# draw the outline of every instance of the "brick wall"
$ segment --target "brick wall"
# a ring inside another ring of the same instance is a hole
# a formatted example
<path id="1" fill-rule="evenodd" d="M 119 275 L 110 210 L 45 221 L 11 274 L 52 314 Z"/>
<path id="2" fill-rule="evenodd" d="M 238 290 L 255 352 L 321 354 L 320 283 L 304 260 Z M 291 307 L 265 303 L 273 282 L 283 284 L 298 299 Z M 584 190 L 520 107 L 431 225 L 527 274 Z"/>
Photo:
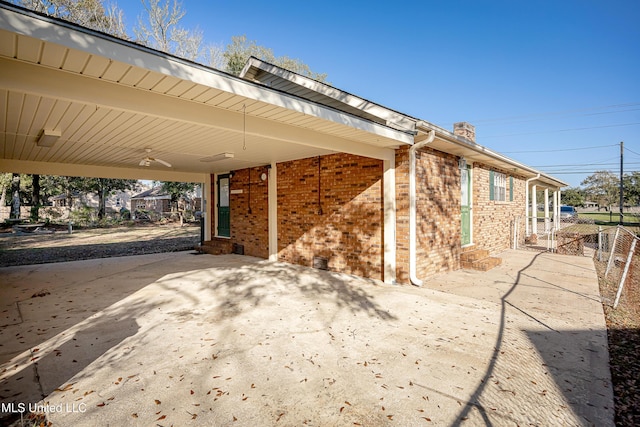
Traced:
<path id="1" fill-rule="evenodd" d="M 511 247 L 513 239 L 513 222 L 517 220 L 520 224 L 520 242 L 524 242 L 525 183 L 525 179 L 507 171 L 475 162 L 473 169 L 473 241 L 478 248 L 489 250 L 494 255 Z M 507 187 L 506 194 L 506 201 L 490 201 L 489 184 L 489 178 L 491 170 L 505 174 Z M 514 190 L 513 195 L 513 201 L 509 201 L 510 185 L 509 177 L 513 177 Z"/>
<path id="2" fill-rule="evenodd" d="M 382 161 L 348 154 L 336 154 L 281 163 L 277 164 L 278 186 L 278 250 L 279 260 L 313 267 L 313 257 L 323 257 L 328 259 L 328 269 L 383 280 L 383 232 Z"/>
<path id="3" fill-rule="evenodd" d="M 267 259 L 269 255 L 268 242 L 268 180 L 262 181 L 259 176 L 268 170 L 264 167 L 254 168 L 237 170 L 233 172 L 233 176 L 230 180 L 230 189 L 232 193 L 230 197 L 231 232 L 231 242 L 244 246 L 244 254 Z M 242 193 L 232 194 L 240 189 Z"/>
<path id="4" fill-rule="evenodd" d="M 417 230 L 417 276 L 422 279 L 438 272 L 460 269 L 461 233 L 460 176 L 457 156 L 426 148 L 416 153 Z M 397 249 L 396 257 L 397 267 L 397 282 L 409 284 L 409 148 L 402 148 L 396 151 L 396 178 L 397 220 L 396 227 Z"/>

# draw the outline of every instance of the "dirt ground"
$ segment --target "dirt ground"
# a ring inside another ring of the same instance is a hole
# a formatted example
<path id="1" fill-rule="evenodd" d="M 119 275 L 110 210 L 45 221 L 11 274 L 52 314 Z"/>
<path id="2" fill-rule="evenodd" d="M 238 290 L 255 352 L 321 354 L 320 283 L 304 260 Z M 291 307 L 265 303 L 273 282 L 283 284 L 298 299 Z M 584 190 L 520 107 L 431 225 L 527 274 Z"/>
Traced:
<path id="1" fill-rule="evenodd" d="M 87 259 L 181 251 L 192 249 L 200 240 L 200 226 L 188 225 L 182 226 L 170 224 L 168 225 L 146 225 L 140 226 L 74 230 L 70 235 L 64 226 L 52 232 L 38 233 L 13 232 L 11 231 L 0 233 L 0 267 L 57 262 L 73 261 Z"/>
<path id="2" fill-rule="evenodd" d="M 625 284 L 624 292 L 617 308 L 613 308 L 611 302 L 604 301 L 603 305 L 607 324 L 611 372 L 614 391 L 615 411 L 615 421 L 617 426 L 640 426 L 640 281 L 640 277 L 632 271 L 630 278 Z M 604 272 L 599 268 L 600 295 L 615 295 L 619 283 L 604 279 Z"/>

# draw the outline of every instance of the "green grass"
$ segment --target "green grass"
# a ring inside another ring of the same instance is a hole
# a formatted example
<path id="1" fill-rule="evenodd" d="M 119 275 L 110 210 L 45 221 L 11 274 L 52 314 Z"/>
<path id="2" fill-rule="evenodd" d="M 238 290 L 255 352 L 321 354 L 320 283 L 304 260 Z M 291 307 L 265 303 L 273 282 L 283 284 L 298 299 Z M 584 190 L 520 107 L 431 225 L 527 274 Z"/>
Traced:
<path id="1" fill-rule="evenodd" d="M 602 212 L 596 212 L 592 213 L 579 213 L 578 218 L 586 218 L 594 220 L 595 223 L 599 225 L 615 225 L 619 224 L 620 216 L 618 213 Z M 624 225 L 639 225 L 640 219 L 637 214 L 630 215 L 625 213 L 624 220 Z"/>

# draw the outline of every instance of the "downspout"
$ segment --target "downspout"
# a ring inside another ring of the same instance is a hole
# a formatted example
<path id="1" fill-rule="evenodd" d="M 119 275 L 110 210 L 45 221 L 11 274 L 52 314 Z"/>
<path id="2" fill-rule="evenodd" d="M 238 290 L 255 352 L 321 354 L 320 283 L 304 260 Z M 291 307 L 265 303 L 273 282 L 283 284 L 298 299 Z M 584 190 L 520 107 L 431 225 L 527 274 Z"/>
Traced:
<path id="1" fill-rule="evenodd" d="M 409 210 L 409 265 L 410 280 L 413 285 L 420 287 L 424 282 L 417 277 L 417 218 L 416 185 L 416 151 L 433 142 L 435 135 L 435 130 L 430 129 L 427 139 L 413 145 L 409 150 L 409 199 L 410 203 Z"/>
<path id="2" fill-rule="evenodd" d="M 529 187 L 529 183 L 534 180 L 539 179 L 541 175 L 538 172 L 537 176 L 530 178 L 525 181 L 525 236 L 529 238 L 529 230 L 530 232 L 529 222 L 527 218 L 530 212 L 529 208 L 530 194 Z"/>

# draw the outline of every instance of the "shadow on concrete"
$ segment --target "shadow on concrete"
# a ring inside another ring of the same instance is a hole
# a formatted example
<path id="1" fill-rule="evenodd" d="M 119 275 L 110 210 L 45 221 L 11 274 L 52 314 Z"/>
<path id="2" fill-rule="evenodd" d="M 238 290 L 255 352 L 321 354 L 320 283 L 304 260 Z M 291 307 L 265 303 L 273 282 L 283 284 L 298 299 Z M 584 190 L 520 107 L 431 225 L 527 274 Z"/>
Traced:
<path id="1" fill-rule="evenodd" d="M 104 363 L 99 361 L 109 350 L 137 333 L 138 326 L 135 320 L 135 310 L 132 310 L 130 317 L 121 318 L 121 313 L 111 313 L 89 322 L 84 322 L 84 326 L 68 337 L 61 337 L 61 345 L 51 343 L 51 348 L 33 348 L 25 352 L 30 363 L 18 369 L 16 373 L 0 381 L 0 400 L 5 405 L 0 412 L 0 423 L 9 423 L 20 418 L 20 412 L 15 412 L 20 404 L 25 405 L 27 411 L 54 391 L 61 391 L 73 393 L 73 383 L 69 382 L 72 378 L 86 369 L 92 364 L 97 363 L 90 371 L 98 370 Z M 12 409 L 7 412 L 7 403 Z"/>
<path id="2" fill-rule="evenodd" d="M 0 400 L 4 403 L 35 403 L 55 391 L 72 392 L 73 382 L 89 376 L 115 361 L 120 361 L 145 350 L 140 346 L 127 350 L 121 343 L 130 337 L 141 334 L 139 319 L 151 312 L 188 319 L 204 314 L 203 320 L 215 322 L 229 320 L 249 310 L 277 301 L 280 296 L 296 295 L 302 298 L 318 298 L 333 307 L 336 314 L 344 310 L 384 321 L 392 321 L 397 318 L 378 305 L 366 288 L 349 285 L 350 276 L 277 263 L 236 255 L 197 257 L 183 254 L 179 264 L 183 271 L 171 272 L 177 262 L 163 259 L 131 266 L 126 273 L 121 271 L 85 282 L 81 281 L 58 292 L 54 289 L 51 294 L 37 299 L 31 311 L 48 310 L 40 322 L 32 319 L 26 324 L 11 325 L 7 327 L 21 336 L 29 336 L 27 329 L 37 326 L 43 331 L 20 346 L 13 345 L 17 351 L 5 353 L 2 361 L 4 370 L 0 382 Z M 88 300 L 71 299 L 70 295 L 78 292 L 77 287 L 88 293 Z M 65 318 L 65 314 L 84 303 L 90 309 Z M 72 267 L 64 270 L 65 277 L 73 274 Z M 118 260 L 105 261 L 117 268 Z M 53 317 L 57 317 L 57 327 L 49 327 L 56 321 Z M 58 280 L 66 280 L 59 274 Z"/>
<path id="3" fill-rule="evenodd" d="M 524 331 L 544 361 L 546 367 L 551 374 L 553 379 L 574 413 L 587 425 L 603 425 L 599 399 L 604 399 L 612 393 L 609 388 L 610 378 L 598 378 L 599 371 L 598 366 L 608 366 L 608 355 L 606 344 L 607 330 L 571 330 L 551 331 Z M 589 375 L 576 375 L 577 371 L 591 374 Z"/>
<path id="4" fill-rule="evenodd" d="M 607 330 L 558 330 L 553 328 L 533 313 L 519 307 L 507 300 L 527 276 L 538 280 L 536 277 L 527 273 L 544 253 L 539 253 L 533 257 L 527 265 L 519 270 L 512 285 L 500 298 L 500 322 L 496 340 L 489 364 L 479 384 L 472 394 L 466 406 L 461 409 L 451 426 L 461 426 L 468 417 L 472 409 L 476 409 L 481 416 L 485 426 L 493 426 L 489 411 L 481 402 L 488 385 L 496 374 L 497 362 L 504 356 L 506 328 L 508 329 L 507 311 L 509 307 L 540 325 L 540 329 L 523 331 L 544 361 L 544 365 L 575 415 L 587 425 L 606 425 L 610 422 L 607 411 L 602 411 L 602 402 L 609 402 L 611 390 L 608 390 L 610 378 L 598 378 L 599 370 L 592 366 L 608 366 Z M 594 299 L 590 296 L 560 287 L 564 291 L 571 292 L 583 298 Z M 533 388 L 536 381 L 532 381 L 528 388 Z M 549 285 L 558 286 L 552 283 L 544 282 Z"/>

